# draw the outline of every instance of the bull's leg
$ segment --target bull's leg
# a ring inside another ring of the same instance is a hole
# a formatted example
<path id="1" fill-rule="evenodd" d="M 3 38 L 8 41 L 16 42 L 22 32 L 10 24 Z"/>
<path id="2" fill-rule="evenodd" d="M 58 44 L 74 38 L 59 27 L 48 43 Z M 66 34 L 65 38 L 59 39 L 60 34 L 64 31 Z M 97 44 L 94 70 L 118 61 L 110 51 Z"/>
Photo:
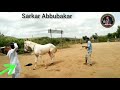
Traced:
<path id="1" fill-rule="evenodd" d="M 35 55 L 35 62 L 33 70 L 35 70 L 37 66 L 38 56 L 40 55 Z"/>
<path id="2" fill-rule="evenodd" d="M 43 59 L 42 61 L 42 56 L 40 54 L 40 59 L 44 65 L 44 63 L 45 63 Z"/>
<path id="3" fill-rule="evenodd" d="M 45 66 L 47 65 L 45 63 L 44 60 L 42 60 L 42 56 L 40 54 L 40 59 Z"/>
<path id="4" fill-rule="evenodd" d="M 53 64 L 55 55 L 54 54 L 54 53 L 49 52 L 49 55 L 51 59 L 51 64 Z"/>
<path id="5" fill-rule="evenodd" d="M 51 64 L 55 63 L 54 62 L 54 60 L 55 56 L 53 52 L 52 55 L 51 62 L 52 60 Z"/>
<path id="6" fill-rule="evenodd" d="M 48 68 L 47 64 L 45 64 L 47 63 L 43 61 L 43 62 L 46 70 Z"/>

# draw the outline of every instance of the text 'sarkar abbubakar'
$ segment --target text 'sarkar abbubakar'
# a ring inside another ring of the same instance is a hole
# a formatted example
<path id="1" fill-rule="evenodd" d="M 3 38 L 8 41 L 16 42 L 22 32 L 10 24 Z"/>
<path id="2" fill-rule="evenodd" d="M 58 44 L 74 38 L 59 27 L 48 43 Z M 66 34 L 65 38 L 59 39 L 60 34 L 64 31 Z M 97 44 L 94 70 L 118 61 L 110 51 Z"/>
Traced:
<path id="1" fill-rule="evenodd" d="M 28 14 L 22 13 L 22 18 L 33 18 L 40 19 L 38 18 L 49 19 L 71 19 L 72 17 L 72 15 L 67 15 L 69 14 L 66 15 L 65 13 L 61 14 L 57 14 L 59 13 L 54 14 L 48 13 L 50 14 L 46 13 L 41 14 L 43 15 L 37 14 L 32 14 L 34 13 Z"/>

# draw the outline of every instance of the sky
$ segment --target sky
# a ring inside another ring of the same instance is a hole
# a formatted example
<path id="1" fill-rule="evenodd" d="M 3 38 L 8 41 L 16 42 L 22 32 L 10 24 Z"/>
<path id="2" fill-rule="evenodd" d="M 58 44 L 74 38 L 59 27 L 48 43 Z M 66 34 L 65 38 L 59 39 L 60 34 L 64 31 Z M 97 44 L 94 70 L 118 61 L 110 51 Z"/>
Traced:
<path id="1" fill-rule="evenodd" d="M 6 36 L 10 36 L 18 38 L 23 38 L 40 37 L 50 37 L 50 33 L 48 33 L 48 29 L 59 30 L 63 30 L 63 37 L 68 37 L 72 38 L 77 37 L 75 38 L 80 38 L 85 35 L 89 37 L 94 34 L 96 33 L 99 35 L 107 35 L 108 33 L 112 33 L 117 31 L 118 24 L 119 26 L 120 24 L 120 12 L 4 12 L 0 12 L 0 32 Z M 30 13 L 37 14 L 41 15 L 45 13 L 49 14 L 50 13 L 56 15 L 54 14 L 58 13 L 60 16 L 61 14 L 72 15 L 72 18 L 68 19 L 48 19 L 38 18 L 40 19 L 34 18 L 22 18 L 22 15 L 23 13 L 28 14 L 32 14 Z M 111 14 L 114 16 L 115 20 L 115 24 L 110 28 L 106 28 L 102 26 L 100 20 L 102 16 L 103 15 L 108 13 Z M 53 33 L 52 35 L 54 38 L 59 37 L 61 37 L 61 35 L 57 33 Z"/>

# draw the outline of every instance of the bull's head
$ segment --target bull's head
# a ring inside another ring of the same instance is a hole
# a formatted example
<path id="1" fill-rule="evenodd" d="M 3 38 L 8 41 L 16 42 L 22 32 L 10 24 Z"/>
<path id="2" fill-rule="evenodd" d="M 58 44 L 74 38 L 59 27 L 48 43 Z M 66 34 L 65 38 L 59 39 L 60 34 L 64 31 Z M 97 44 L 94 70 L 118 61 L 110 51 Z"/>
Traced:
<path id="1" fill-rule="evenodd" d="M 25 52 L 29 52 L 31 48 L 30 48 L 29 44 L 30 46 L 30 42 L 28 41 L 24 41 L 24 50 Z"/>

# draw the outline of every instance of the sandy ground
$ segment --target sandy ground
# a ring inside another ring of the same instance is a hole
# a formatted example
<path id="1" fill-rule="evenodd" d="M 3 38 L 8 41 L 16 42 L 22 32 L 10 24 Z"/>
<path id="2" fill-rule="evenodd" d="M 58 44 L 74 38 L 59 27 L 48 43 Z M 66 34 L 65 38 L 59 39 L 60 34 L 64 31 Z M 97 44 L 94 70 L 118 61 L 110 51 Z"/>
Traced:
<path id="1" fill-rule="evenodd" d="M 55 56 L 56 56 L 55 60 L 53 65 L 50 65 L 51 61 L 49 55 L 47 54 L 42 57 L 42 60 L 39 59 L 38 65 L 36 70 L 33 70 L 33 65 L 31 66 L 24 66 L 29 63 L 30 63 L 34 64 L 35 56 L 29 54 L 19 55 L 19 59 L 22 67 L 21 78 L 120 78 L 120 42 L 108 42 L 104 43 L 93 43 L 93 49 L 92 58 L 93 66 L 84 65 L 84 57 L 86 53 L 86 49 L 81 49 L 81 45 L 81 44 L 76 44 L 71 46 L 71 48 L 62 49 L 58 49 L 58 50 Z M 3 65 L 7 63 L 9 63 L 9 61 L 8 57 L 2 54 L 0 54 L 0 71 L 4 70 L 5 68 Z M 11 78 L 11 76 L 7 76 L 7 73 L 4 73 L 6 74 L 0 76 L 0 78 Z M 45 62 L 47 65 L 48 63 L 48 67 L 46 70 L 44 64 Z M 86 45 L 87 44 L 83 44 L 82 45 Z M 44 63 L 42 62 L 44 61 Z"/>

